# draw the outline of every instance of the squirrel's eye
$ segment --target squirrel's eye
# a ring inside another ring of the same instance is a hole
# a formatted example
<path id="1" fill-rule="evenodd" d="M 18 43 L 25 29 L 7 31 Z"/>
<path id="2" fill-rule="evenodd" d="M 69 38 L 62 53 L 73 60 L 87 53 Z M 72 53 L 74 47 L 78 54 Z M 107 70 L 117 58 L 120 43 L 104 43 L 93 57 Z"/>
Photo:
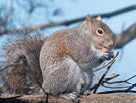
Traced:
<path id="1" fill-rule="evenodd" d="M 98 35 L 99 35 L 103 34 L 103 30 L 101 29 L 99 29 L 96 31 Z"/>

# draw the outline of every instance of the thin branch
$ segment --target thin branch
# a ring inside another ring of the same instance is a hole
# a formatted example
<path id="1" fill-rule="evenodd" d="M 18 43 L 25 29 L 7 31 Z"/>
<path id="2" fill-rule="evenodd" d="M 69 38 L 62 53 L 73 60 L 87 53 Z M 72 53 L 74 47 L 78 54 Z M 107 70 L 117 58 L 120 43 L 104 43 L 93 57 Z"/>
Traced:
<path id="1" fill-rule="evenodd" d="M 136 4 L 135 4 L 133 5 L 132 5 L 128 7 L 123 8 L 115 11 L 107 14 L 108 13 L 104 14 L 100 14 L 101 17 L 104 18 L 108 18 L 119 15 L 120 14 L 122 14 L 136 9 Z"/>
<path id="2" fill-rule="evenodd" d="M 115 78 L 119 76 L 120 75 L 115 73 L 111 75 L 106 78 L 103 79 L 103 83 Z"/>
<path id="3" fill-rule="evenodd" d="M 123 47 L 129 42 L 136 38 L 136 23 L 134 24 L 128 28 L 128 29 L 117 35 L 115 35 L 115 41 L 116 43 L 117 39 L 119 39 L 116 46 L 114 47 L 117 48 L 122 48 Z"/>
<path id="4" fill-rule="evenodd" d="M 124 92 L 122 93 L 128 92 L 126 93 L 131 92 L 136 92 L 136 91 L 131 90 L 136 87 L 136 83 L 132 84 L 133 83 L 128 83 L 132 85 L 131 86 L 117 87 L 113 86 L 115 87 L 107 86 L 103 85 L 106 83 L 110 84 L 119 83 L 126 83 L 130 80 L 134 78 L 136 75 L 133 76 L 123 81 L 118 81 L 109 83 L 108 81 L 104 81 L 104 78 L 103 80 L 103 84 L 101 81 L 101 85 L 106 88 L 115 89 L 117 89 L 122 88 L 120 89 L 127 88 L 124 90 L 118 90 L 108 91 L 100 92 L 97 94 L 102 94 L 115 93 L 121 93 Z"/>
<path id="5" fill-rule="evenodd" d="M 112 65 L 115 61 L 119 55 L 119 53 L 118 51 L 115 57 L 114 57 L 111 63 L 107 68 L 107 69 L 104 74 L 103 74 L 101 78 L 96 86 L 96 87 L 93 92 L 93 93 L 97 93 L 96 92 L 98 88 L 102 82 L 104 78 L 110 69 Z"/>
<path id="6" fill-rule="evenodd" d="M 101 83 L 102 86 L 106 88 L 115 89 L 123 88 L 127 88 L 128 89 L 125 89 L 129 91 L 136 87 L 136 83 L 134 84 L 127 82 L 130 80 L 136 77 L 136 75 L 134 75 L 127 79 L 122 81 L 108 82 L 110 80 L 115 78 L 119 76 L 119 74 L 115 74 L 115 73 L 111 75 L 106 78 L 103 79 Z M 123 83 L 131 84 L 131 86 L 117 87 L 106 86 L 104 85 L 105 83 L 108 84 L 113 84 L 120 83 L 118 84 Z M 91 90 L 94 90 L 98 84 L 99 83 L 95 84 L 93 85 L 95 86 L 91 87 L 90 91 Z"/>
<path id="7" fill-rule="evenodd" d="M 110 91 L 100 92 L 96 94 L 105 94 L 118 93 L 136 93 L 136 91 L 130 90 L 131 91 L 125 90 L 112 90 L 114 91 Z"/>
<path id="8" fill-rule="evenodd" d="M 133 84 L 128 82 L 128 81 L 117 81 L 113 82 L 106 82 L 104 83 L 111 84 L 118 84 L 122 83 Z"/>
<path id="9" fill-rule="evenodd" d="M 79 18 L 78 18 L 71 20 L 64 21 L 62 22 L 58 22 L 50 23 L 34 27 L 31 27 L 23 29 L 8 30 L 1 31 L 3 30 L 0 31 L 0 35 L 7 34 L 16 34 L 22 32 L 27 33 L 25 32 L 30 32 L 38 30 L 47 28 L 52 27 L 61 26 L 65 25 L 66 26 L 76 23 L 80 22 L 86 19 L 86 16 L 83 17 Z M 101 15 L 102 18 L 110 18 L 121 14 L 126 13 L 128 12 L 136 9 L 136 3 L 135 5 L 131 5 L 131 6 L 120 9 L 109 13 L 99 14 L 93 15 L 91 16 L 96 17 L 100 15 Z"/>
<path id="10" fill-rule="evenodd" d="M 131 86 L 127 89 L 129 91 L 135 87 L 136 87 L 136 83 L 135 84 L 131 84 L 133 85 Z"/>
<path id="11" fill-rule="evenodd" d="M 136 78 L 136 75 L 133 75 L 133 76 L 125 80 L 126 81 L 128 81 L 134 78 L 135 76 Z"/>
<path id="12" fill-rule="evenodd" d="M 111 65 L 111 63 L 115 60 L 113 59 L 108 63 L 106 64 L 101 67 L 94 70 L 92 71 L 95 72 L 96 72 L 106 67 Z"/>
<path id="13" fill-rule="evenodd" d="M 133 76 L 125 80 L 121 81 L 110 82 L 106 81 L 105 83 L 109 84 L 122 83 L 133 84 L 128 82 L 128 81 L 136 77 L 136 75 Z"/>
<path id="14" fill-rule="evenodd" d="M 106 82 L 119 76 L 119 74 L 115 74 L 115 73 L 111 75 L 106 78 L 105 77 L 101 83 L 102 84 Z M 90 91 L 94 90 L 96 88 L 97 84 L 95 84 L 91 87 Z"/>
<path id="15" fill-rule="evenodd" d="M 120 89 L 118 88 L 122 89 L 125 88 L 129 88 L 129 86 L 124 86 L 120 87 L 116 86 L 118 87 L 113 86 L 115 87 L 109 86 L 107 86 L 102 83 L 102 86 L 106 88 L 115 89 Z"/>

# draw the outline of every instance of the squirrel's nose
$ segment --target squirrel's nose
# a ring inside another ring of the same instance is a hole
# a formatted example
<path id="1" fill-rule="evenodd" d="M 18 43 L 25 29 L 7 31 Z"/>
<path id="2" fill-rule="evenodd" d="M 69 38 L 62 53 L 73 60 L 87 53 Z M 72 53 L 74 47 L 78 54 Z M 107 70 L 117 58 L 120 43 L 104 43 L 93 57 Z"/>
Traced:
<path id="1" fill-rule="evenodd" d="M 107 43 L 108 48 L 112 49 L 112 48 L 114 44 L 114 42 L 112 40 Z"/>

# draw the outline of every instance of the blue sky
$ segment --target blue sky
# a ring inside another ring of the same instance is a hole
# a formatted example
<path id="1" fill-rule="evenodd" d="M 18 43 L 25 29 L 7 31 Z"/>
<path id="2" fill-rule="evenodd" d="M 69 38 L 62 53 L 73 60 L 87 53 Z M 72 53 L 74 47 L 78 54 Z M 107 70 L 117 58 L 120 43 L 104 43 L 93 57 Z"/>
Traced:
<path id="1" fill-rule="evenodd" d="M 85 16 L 88 14 L 92 14 L 105 13 L 113 11 L 130 5 L 136 4 L 136 0 L 53 0 L 56 2 L 53 4 L 49 4 L 52 6 L 50 7 L 48 12 L 52 12 L 56 7 L 62 8 L 63 15 L 55 17 L 52 17 L 51 21 L 63 21 L 72 19 L 80 17 Z M 122 50 L 117 50 L 114 52 L 119 51 L 120 51 L 120 56 L 121 60 L 118 60 L 114 65 L 110 73 L 119 73 L 121 79 L 125 79 L 131 76 L 136 74 L 136 39 L 126 45 Z M 45 12 L 43 8 L 37 8 L 31 16 L 24 12 L 23 8 L 18 8 L 14 2 L 13 5 L 17 8 L 16 11 L 16 15 L 18 15 L 18 22 L 16 22 L 17 29 L 18 28 L 20 28 L 19 22 L 25 27 L 30 26 L 34 26 L 47 23 L 47 21 L 43 15 Z M 117 34 L 126 29 L 131 25 L 136 22 L 136 10 L 131 12 L 130 12 L 108 19 L 103 19 L 103 22 L 107 24 L 111 29 L 113 32 Z M 69 29 L 74 27 L 78 25 L 78 24 L 79 23 L 68 26 L 56 27 L 48 29 L 45 30 L 45 34 L 46 36 L 51 34 L 55 32 L 56 31 L 64 29 Z M 4 40 L 6 39 L 1 39 L 0 45 Z M 136 79 L 132 81 L 136 81 Z M 122 53 L 122 57 L 121 55 Z"/>

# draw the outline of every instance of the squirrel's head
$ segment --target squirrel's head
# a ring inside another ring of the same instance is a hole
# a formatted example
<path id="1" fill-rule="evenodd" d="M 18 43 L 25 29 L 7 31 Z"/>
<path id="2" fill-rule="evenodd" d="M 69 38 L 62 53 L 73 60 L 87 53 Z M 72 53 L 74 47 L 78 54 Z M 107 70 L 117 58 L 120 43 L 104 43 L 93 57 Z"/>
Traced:
<path id="1" fill-rule="evenodd" d="M 86 22 L 83 23 L 83 27 L 85 34 L 86 32 L 87 37 L 90 37 L 91 41 L 91 45 L 96 52 L 97 50 L 98 56 L 103 57 L 103 58 L 108 60 L 112 58 L 113 58 L 114 54 L 113 56 L 113 49 L 114 43 L 113 38 L 113 34 L 109 27 L 105 24 L 101 22 L 101 17 L 99 16 L 95 19 L 94 19 L 89 15 L 87 15 L 87 19 Z"/>

